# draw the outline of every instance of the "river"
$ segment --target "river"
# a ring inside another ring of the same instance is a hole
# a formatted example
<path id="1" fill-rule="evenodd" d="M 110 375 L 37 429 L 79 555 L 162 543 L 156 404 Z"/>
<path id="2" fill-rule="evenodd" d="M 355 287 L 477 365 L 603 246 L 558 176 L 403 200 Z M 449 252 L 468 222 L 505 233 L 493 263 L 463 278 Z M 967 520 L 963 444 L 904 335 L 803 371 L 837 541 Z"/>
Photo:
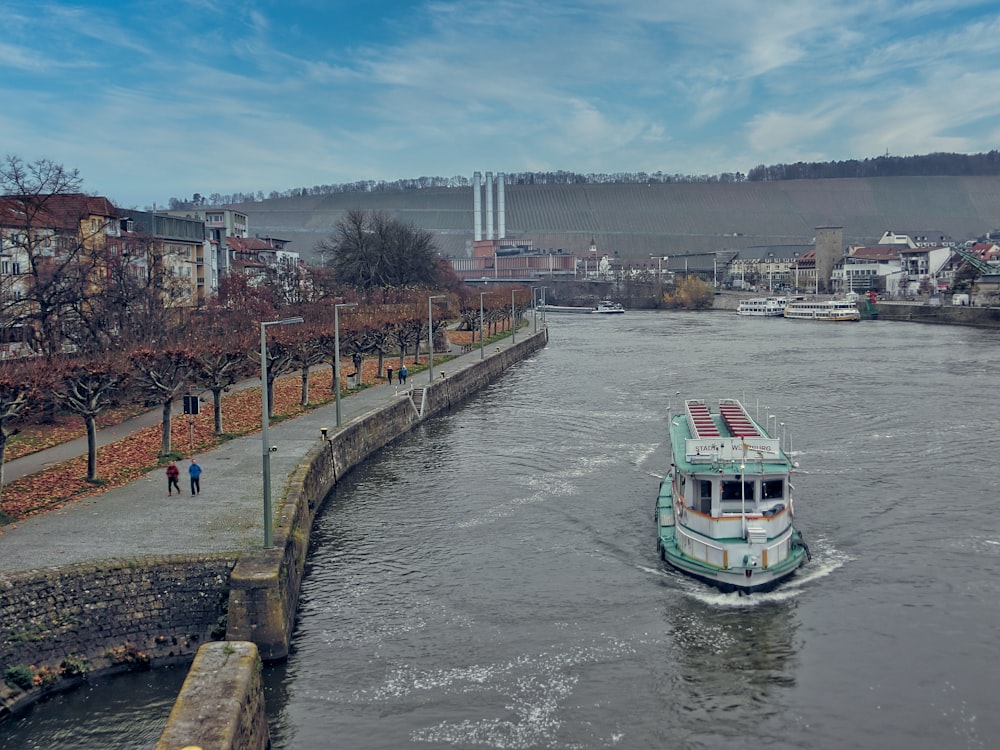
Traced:
<path id="1" fill-rule="evenodd" d="M 973 329 L 880 321 L 834 324 L 738 317 L 731 313 L 630 312 L 620 316 L 549 315 L 550 345 L 457 409 L 427 422 L 348 475 L 316 523 L 291 654 L 286 663 L 265 670 L 274 750 L 318 748 L 744 748 L 984 748 L 1000 746 L 1000 713 L 995 709 L 1000 659 L 996 636 L 1000 582 L 1000 518 L 994 480 L 1000 444 L 992 387 L 1000 367 L 1000 333 Z M 814 557 L 794 579 L 768 595 L 724 595 L 662 567 L 656 555 L 653 503 L 668 461 L 666 415 L 685 398 L 737 398 L 785 437 L 801 465 L 794 483 L 797 519 Z M 109 742 L 77 703 L 110 704 L 121 697 L 117 679 L 59 697 L 0 729 L 0 748 L 150 747 L 165 719 L 163 696 L 177 691 L 175 674 L 139 677 L 154 687 L 146 718 L 132 705 L 128 738 Z M 75 738 L 71 744 L 46 739 L 48 730 Z"/>

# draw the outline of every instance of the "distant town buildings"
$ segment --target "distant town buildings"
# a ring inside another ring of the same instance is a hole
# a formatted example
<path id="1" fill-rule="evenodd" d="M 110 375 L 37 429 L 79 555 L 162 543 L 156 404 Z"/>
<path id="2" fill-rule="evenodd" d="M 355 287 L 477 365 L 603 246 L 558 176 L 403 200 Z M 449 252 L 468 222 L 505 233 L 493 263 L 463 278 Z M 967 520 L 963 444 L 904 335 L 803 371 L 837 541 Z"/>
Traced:
<path id="1" fill-rule="evenodd" d="M 164 307 L 197 308 L 218 294 L 220 279 L 237 272 L 257 283 L 269 275 L 279 276 L 302 265 L 297 252 L 286 250 L 287 241 L 271 237 L 251 237 L 247 214 L 227 209 L 158 212 L 120 209 L 105 198 L 77 194 L 64 195 L 0 196 L 0 358 L 27 354 L 38 333 L 27 329 L 47 305 L 63 306 L 51 315 L 60 317 L 63 331 L 73 325 L 72 285 L 78 289 L 80 300 L 130 278 L 139 285 L 154 286 Z"/>

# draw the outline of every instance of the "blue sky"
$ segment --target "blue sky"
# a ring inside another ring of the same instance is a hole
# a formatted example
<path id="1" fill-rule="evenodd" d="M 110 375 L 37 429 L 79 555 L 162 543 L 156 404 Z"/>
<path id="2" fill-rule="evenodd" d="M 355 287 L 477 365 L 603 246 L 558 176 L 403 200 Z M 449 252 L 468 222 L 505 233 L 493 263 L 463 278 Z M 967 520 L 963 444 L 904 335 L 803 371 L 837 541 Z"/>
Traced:
<path id="1" fill-rule="evenodd" d="M 1000 4 L 967 0 L 722 0 L 680 1 L 526 0 L 218 0 L 37 2 L 0 0 L 0 155 L 49 159 L 80 171 L 86 189 L 131 208 L 165 204 L 169 196 L 277 190 L 358 180 L 464 175 L 479 171 L 659 171 L 686 174 L 745 173 L 755 165 L 942 152 L 976 153 L 996 149 L 1000 140 Z"/>

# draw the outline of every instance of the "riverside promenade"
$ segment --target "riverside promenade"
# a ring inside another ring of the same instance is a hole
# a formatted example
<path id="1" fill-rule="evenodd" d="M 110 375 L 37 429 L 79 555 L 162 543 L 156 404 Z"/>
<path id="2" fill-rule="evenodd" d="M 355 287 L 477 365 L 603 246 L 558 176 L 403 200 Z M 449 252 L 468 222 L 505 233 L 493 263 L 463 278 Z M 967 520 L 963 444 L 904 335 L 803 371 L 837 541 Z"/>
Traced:
<path id="1" fill-rule="evenodd" d="M 157 469 L 129 484 L 89 498 L 72 502 L 59 509 L 6 526 L 0 536 L 0 574 L 10 574 L 100 560 L 131 559 L 147 556 L 194 555 L 244 551 L 263 546 L 262 442 L 260 432 L 235 439 L 194 456 L 202 467 L 201 493 L 193 497 L 190 493 L 186 461 L 179 461 L 181 494 L 168 497 L 165 469 Z M 270 454 L 272 497 L 276 506 L 292 473 L 321 439 L 321 429 L 326 428 L 331 437 L 337 432 L 334 401 L 297 417 L 269 426 L 269 442 L 278 449 Z M 409 376 L 406 386 L 383 383 L 341 397 L 341 428 L 408 395 L 410 389 L 428 384 L 427 370 Z M 9 480 L 85 453 L 85 442 L 76 441 L 9 462 L 4 473 Z M 476 347 L 463 354 L 459 348 L 450 361 L 435 360 L 434 377 L 451 376 L 480 362 L 480 349 Z M 147 413 L 113 429 L 99 431 L 99 444 L 121 439 L 129 430 L 148 425 L 151 418 Z M 488 345 L 483 352 L 487 359 L 512 346 L 510 336 Z"/>

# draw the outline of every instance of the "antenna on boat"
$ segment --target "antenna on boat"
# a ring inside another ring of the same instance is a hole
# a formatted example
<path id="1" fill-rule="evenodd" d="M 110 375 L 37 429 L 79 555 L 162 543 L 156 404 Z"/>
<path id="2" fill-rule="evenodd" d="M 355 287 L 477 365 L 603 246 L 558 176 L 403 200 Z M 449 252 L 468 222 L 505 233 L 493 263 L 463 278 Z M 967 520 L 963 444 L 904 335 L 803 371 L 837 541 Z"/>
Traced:
<path id="1" fill-rule="evenodd" d="M 672 404 L 672 399 L 668 397 L 667 409 L 668 415 L 668 423 L 672 418 L 673 409 Z M 674 397 L 680 397 L 680 391 L 675 391 Z"/>

